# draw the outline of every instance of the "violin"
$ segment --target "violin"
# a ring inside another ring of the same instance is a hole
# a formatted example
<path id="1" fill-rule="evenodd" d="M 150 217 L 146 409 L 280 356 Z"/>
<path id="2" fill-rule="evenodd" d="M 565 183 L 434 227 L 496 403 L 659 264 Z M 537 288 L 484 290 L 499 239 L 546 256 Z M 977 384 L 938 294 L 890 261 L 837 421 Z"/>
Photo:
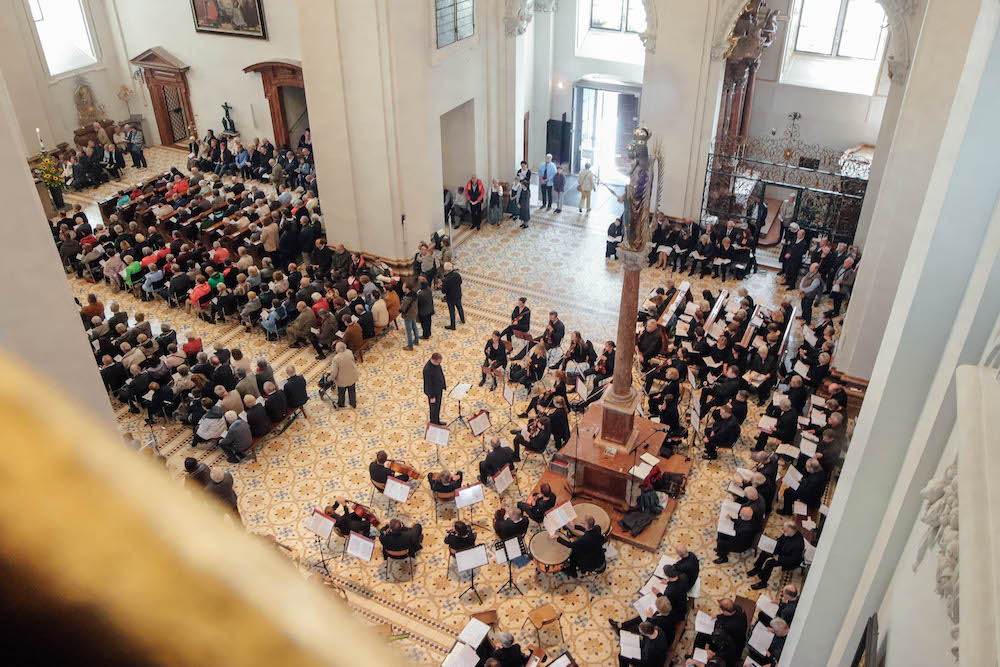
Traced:
<path id="1" fill-rule="evenodd" d="M 388 468 L 396 474 L 405 475 L 414 480 L 418 480 L 421 475 L 417 469 L 401 461 L 392 460 L 388 462 Z"/>
<path id="2" fill-rule="evenodd" d="M 607 363 L 607 354 L 603 353 L 598 359 L 595 365 L 595 370 L 599 373 L 603 375 L 607 373 L 606 365 Z"/>
<path id="3" fill-rule="evenodd" d="M 546 326 L 545 332 L 544 330 L 543 335 L 543 340 L 547 347 L 549 346 L 551 342 L 550 338 L 553 331 L 551 323 Z"/>

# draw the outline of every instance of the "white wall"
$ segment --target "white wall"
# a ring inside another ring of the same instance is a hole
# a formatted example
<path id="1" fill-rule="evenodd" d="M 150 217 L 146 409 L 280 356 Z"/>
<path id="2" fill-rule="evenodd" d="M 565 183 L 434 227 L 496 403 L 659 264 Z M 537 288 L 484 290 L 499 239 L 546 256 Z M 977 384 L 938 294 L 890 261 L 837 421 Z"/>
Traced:
<path id="1" fill-rule="evenodd" d="M 472 99 L 443 114 L 440 119 L 443 186 L 453 191 L 467 182 L 472 172 L 476 170 L 475 147 L 475 105 Z"/>
<path id="2" fill-rule="evenodd" d="M 274 139 L 268 103 L 264 97 L 260 73 L 243 73 L 243 68 L 258 62 L 279 58 L 301 60 L 299 25 L 296 3 L 285 0 L 262 0 L 268 40 L 195 32 L 190 0 L 104 0 L 117 8 L 125 41 L 126 60 L 133 58 L 152 46 L 161 46 L 191 67 L 187 73 L 196 125 L 200 134 L 204 135 L 207 129 L 221 130 L 222 104 L 227 101 L 233 108 L 231 114 L 238 130 L 248 140 L 258 136 Z M 147 136 L 148 141 L 158 142 L 159 138 L 145 86 L 142 86 L 142 111 L 151 124 L 152 136 Z"/>
<path id="3" fill-rule="evenodd" d="M 787 84 L 779 82 L 782 57 L 788 32 L 788 0 L 768 3 L 770 8 L 780 10 L 782 18 L 777 23 L 778 29 L 773 43 L 765 52 L 758 73 L 750 129 L 750 136 L 768 136 L 774 127 L 780 139 L 789 120 L 788 115 L 796 111 L 803 115 L 798 124 L 803 143 L 828 145 L 836 149 L 847 149 L 861 142 L 875 144 L 886 103 L 885 92 L 888 88 L 879 84 L 879 95 L 860 95 Z"/>
<path id="4" fill-rule="evenodd" d="M 34 129 L 39 128 L 46 147 L 50 149 L 60 142 L 73 143 L 73 132 L 79 125 L 73 98 L 77 73 L 53 78 L 48 76 L 42 52 L 35 39 L 24 0 L 8 0 L 4 20 L 0 22 L 0 66 L 7 81 L 19 130 L 18 134 L 24 145 L 20 152 L 25 156 L 37 154 L 40 146 Z M 115 96 L 119 86 L 131 82 L 120 62 L 115 33 L 117 29 L 113 14 L 108 12 L 103 0 L 91 0 L 84 3 L 92 19 L 95 40 L 101 57 L 98 64 L 78 73 L 92 86 L 99 103 L 105 106 L 107 117 L 119 121 L 128 117 L 126 106 Z M 138 106 L 132 103 L 133 112 Z"/>
<path id="5" fill-rule="evenodd" d="M 528 25 L 525 35 L 516 37 L 515 55 L 516 65 L 516 76 L 514 96 L 515 117 L 514 121 L 515 131 L 515 152 L 517 164 L 524 158 L 523 151 L 524 136 L 523 119 L 525 113 L 530 111 L 529 124 L 533 124 L 538 121 L 538 114 L 533 111 L 532 93 L 534 85 L 534 21 Z M 508 177 L 516 172 L 519 164 L 510 165 L 511 171 Z M 529 135 L 529 150 L 531 149 Z"/>

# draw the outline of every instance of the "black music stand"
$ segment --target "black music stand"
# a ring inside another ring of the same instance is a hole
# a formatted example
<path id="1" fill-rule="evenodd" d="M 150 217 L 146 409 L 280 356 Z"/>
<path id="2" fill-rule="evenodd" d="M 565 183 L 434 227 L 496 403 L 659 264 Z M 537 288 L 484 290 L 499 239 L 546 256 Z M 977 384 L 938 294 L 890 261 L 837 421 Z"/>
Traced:
<path id="1" fill-rule="evenodd" d="M 498 427 L 497 433 L 502 432 L 505 428 L 511 424 L 515 424 L 513 413 L 513 405 L 516 399 L 514 395 L 517 389 L 512 389 L 511 394 L 511 401 L 507 400 L 505 395 L 508 385 L 505 378 L 500 386 L 503 399 L 508 405 L 508 419 Z"/>
<path id="2" fill-rule="evenodd" d="M 498 540 L 495 546 L 495 550 L 503 550 L 507 561 L 509 574 L 508 581 L 497 590 L 497 595 L 508 589 L 514 590 L 523 596 L 523 592 L 519 587 L 513 578 L 512 569 L 512 561 L 510 555 L 507 550 L 505 541 Z M 516 539 L 522 555 L 525 551 L 522 535 L 511 539 Z"/>
<path id="3" fill-rule="evenodd" d="M 458 401 L 458 415 L 446 425 L 450 428 L 452 424 L 458 422 L 468 427 L 468 423 L 463 415 L 462 408 L 462 400 L 467 395 L 467 391 L 461 398 L 454 399 Z M 463 385 L 460 383 L 454 387 L 449 394 L 449 398 L 451 398 L 451 394 L 459 387 Z M 471 384 L 468 385 L 471 389 Z"/>
<path id="4" fill-rule="evenodd" d="M 481 565 L 470 567 L 469 569 L 471 573 L 471 579 L 470 586 L 463 590 L 457 597 L 460 599 L 468 592 L 474 592 L 482 605 L 483 600 L 475 587 L 475 578 L 476 568 L 483 566 Z M 478 545 L 464 551 L 469 551 L 477 549 L 482 549 L 485 555 L 485 545 Z M 456 568 L 458 561 L 456 553 Z"/>
<path id="5" fill-rule="evenodd" d="M 322 541 L 319 535 L 314 534 L 317 548 L 319 552 L 320 562 L 326 572 L 327 576 L 332 576 L 328 564 L 331 560 L 323 550 Z M 346 552 L 346 546 L 345 548 L 345 554 Z"/>

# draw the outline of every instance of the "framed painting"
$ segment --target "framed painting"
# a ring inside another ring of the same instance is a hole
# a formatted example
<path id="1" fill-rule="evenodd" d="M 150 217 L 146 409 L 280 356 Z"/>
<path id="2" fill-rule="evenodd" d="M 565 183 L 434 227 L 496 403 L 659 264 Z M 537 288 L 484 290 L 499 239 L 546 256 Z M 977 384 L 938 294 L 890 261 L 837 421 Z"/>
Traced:
<path id="1" fill-rule="evenodd" d="M 221 34 L 262 39 L 267 39 L 262 0 L 191 0 L 192 10 L 196 32 Z"/>

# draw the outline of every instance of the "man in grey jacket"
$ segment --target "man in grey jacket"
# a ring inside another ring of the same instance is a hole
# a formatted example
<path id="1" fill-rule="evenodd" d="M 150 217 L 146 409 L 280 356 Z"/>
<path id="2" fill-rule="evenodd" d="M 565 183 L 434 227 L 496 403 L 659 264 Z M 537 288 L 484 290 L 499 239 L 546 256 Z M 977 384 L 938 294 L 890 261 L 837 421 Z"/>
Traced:
<path id="1" fill-rule="evenodd" d="M 856 270 L 853 268 L 854 264 L 854 257 L 848 257 L 833 275 L 831 299 L 832 297 L 833 307 L 830 312 L 834 317 L 839 316 L 844 299 L 850 296 L 856 276 Z"/>
<path id="2" fill-rule="evenodd" d="M 219 446 L 228 456 L 229 463 L 239 463 L 245 453 L 251 448 L 253 439 L 249 424 L 238 416 L 235 411 L 231 410 L 225 413 L 225 421 L 229 424 L 227 434 L 219 441 Z"/>
<path id="3" fill-rule="evenodd" d="M 814 300 L 821 294 L 823 286 L 818 263 L 812 263 L 809 267 L 809 271 L 805 274 L 798 285 L 802 295 L 801 302 L 802 316 L 806 325 L 811 325 L 812 311 Z"/>

